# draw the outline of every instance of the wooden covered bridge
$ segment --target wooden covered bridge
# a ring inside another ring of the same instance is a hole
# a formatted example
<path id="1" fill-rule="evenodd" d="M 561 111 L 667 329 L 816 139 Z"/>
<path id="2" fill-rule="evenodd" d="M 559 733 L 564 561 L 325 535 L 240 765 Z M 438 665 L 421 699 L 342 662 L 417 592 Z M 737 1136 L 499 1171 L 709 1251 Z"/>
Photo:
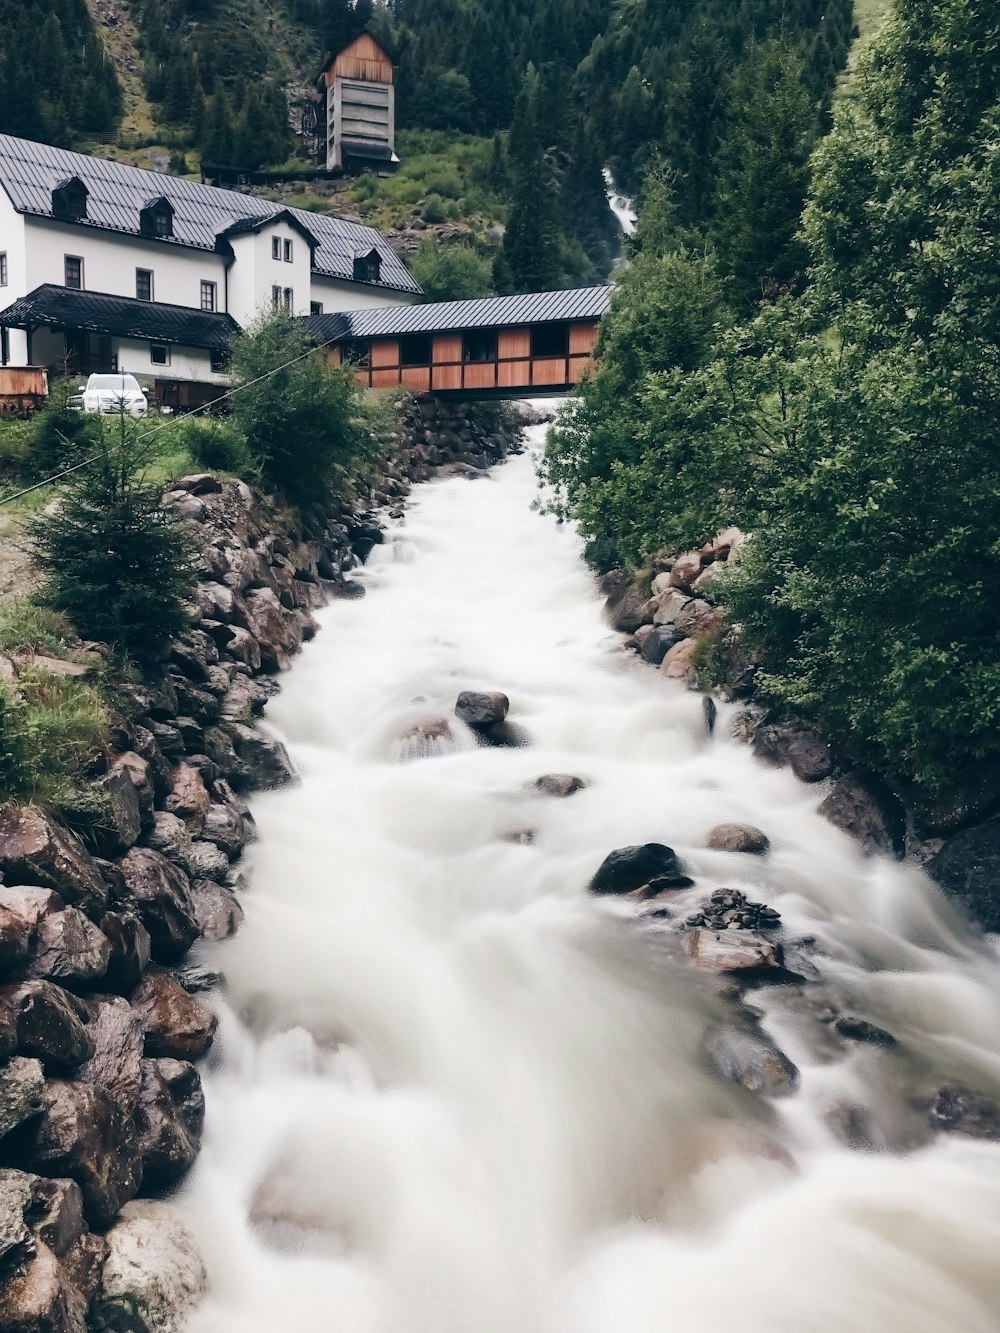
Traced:
<path id="1" fill-rule="evenodd" d="M 609 285 L 570 290 L 409 306 L 403 305 L 309 316 L 308 326 L 314 342 L 339 364 L 352 364 L 357 381 L 366 388 L 405 387 L 413 391 L 469 398 L 537 397 L 563 394 L 582 379 L 593 362 L 599 322 L 609 308 L 613 289 Z"/>

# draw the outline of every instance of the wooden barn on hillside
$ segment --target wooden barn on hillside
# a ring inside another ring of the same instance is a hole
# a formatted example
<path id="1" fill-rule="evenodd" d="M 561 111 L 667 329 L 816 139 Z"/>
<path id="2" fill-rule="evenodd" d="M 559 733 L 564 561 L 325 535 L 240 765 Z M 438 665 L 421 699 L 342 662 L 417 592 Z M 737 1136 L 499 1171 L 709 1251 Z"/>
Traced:
<path id="1" fill-rule="evenodd" d="M 368 169 L 383 173 L 395 170 L 399 162 L 395 152 L 395 104 L 394 67 L 391 57 L 369 32 L 363 32 L 333 56 L 319 77 L 317 86 L 326 103 L 326 170 L 342 170 L 349 175 Z"/>

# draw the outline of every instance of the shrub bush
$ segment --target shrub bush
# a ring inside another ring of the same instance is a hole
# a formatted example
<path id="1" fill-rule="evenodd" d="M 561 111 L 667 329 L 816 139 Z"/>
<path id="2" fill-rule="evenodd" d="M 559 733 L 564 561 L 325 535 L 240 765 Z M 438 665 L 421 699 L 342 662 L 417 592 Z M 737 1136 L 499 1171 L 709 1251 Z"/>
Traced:
<path id="1" fill-rule="evenodd" d="M 421 214 L 425 221 L 432 224 L 439 224 L 446 221 L 448 217 L 448 211 L 445 201 L 440 195 L 430 193 L 420 208 Z"/>
<path id="2" fill-rule="evenodd" d="M 94 451 L 100 425 L 95 419 L 68 405 L 75 387 L 65 381 L 57 381 L 52 386 L 46 405 L 33 420 L 28 435 L 24 463 L 24 472 L 31 480 L 38 480 L 55 474 L 80 462 Z"/>
<path id="3" fill-rule="evenodd" d="M 192 416 L 179 419 L 171 433 L 175 437 L 179 446 L 184 448 L 196 464 L 208 470 L 226 472 L 242 476 L 253 470 L 244 435 L 233 422 L 203 415 Z"/>

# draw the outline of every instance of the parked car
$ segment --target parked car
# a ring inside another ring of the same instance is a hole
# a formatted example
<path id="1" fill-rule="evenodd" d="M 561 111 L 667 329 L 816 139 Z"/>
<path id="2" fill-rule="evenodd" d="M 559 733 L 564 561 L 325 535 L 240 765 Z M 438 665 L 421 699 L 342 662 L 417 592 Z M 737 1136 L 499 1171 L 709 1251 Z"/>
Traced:
<path id="1" fill-rule="evenodd" d="M 148 399 L 134 376 L 122 373 L 112 374 L 91 374 L 83 391 L 83 408 L 84 412 L 117 413 L 122 410 L 135 417 L 146 416 L 148 409 Z"/>

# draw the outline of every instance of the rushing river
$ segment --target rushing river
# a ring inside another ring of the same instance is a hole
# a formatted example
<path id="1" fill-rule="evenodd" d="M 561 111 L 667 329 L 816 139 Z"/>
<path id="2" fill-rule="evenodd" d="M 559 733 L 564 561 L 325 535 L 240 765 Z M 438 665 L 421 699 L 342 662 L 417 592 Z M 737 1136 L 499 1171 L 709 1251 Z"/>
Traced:
<path id="1" fill-rule="evenodd" d="M 823 793 L 759 762 L 726 735 L 727 709 L 710 738 L 699 698 L 619 650 L 573 532 L 533 512 L 533 461 L 522 456 L 484 480 L 448 479 L 421 486 L 362 574 L 368 597 L 331 605 L 268 712 L 303 775 L 298 785 L 253 800 L 261 838 L 247 855 L 246 922 L 235 939 L 202 954 L 228 977 L 218 1044 L 206 1076 L 206 1148 L 177 1201 L 206 1258 L 212 1288 L 189 1333 L 947 1333 L 1000 1330 L 1000 1148 L 955 1135 L 929 1140 L 920 1100 L 945 1081 L 1000 1090 L 1000 977 L 993 954 L 957 921 L 918 871 L 865 856 L 815 812 Z M 795 1095 L 767 1101 L 715 1073 L 705 1049 L 731 1009 L 687 959 L 671 922 L 643 916 L 637 904 L 587 895 L 586 885 L 609 849 L 652 840 L 676 847 L 702 891 L 733 885 L 780 910 L 785 941 L 813 937 L 809 981 L 754 991 L 764 1028 L 801 1071 Z M 451 715 L 459 690 L 503 689 L 531 744 L 519 749 L 481 749 L 457 723 L 458 748 L 408 758 L 405 736 L 414 723 Z M 766 859 L 703 850 L 708 829 L 734 819 L 762 827 L 773 843 Z M 839 1039 L 825 1020 L 834 1009 L 864 1016 L 899 1038 L 893 1049 Z M 566 800 L 527 793 L 525 783 L 550 772 L 577 774 L 589 785 Z"/>

